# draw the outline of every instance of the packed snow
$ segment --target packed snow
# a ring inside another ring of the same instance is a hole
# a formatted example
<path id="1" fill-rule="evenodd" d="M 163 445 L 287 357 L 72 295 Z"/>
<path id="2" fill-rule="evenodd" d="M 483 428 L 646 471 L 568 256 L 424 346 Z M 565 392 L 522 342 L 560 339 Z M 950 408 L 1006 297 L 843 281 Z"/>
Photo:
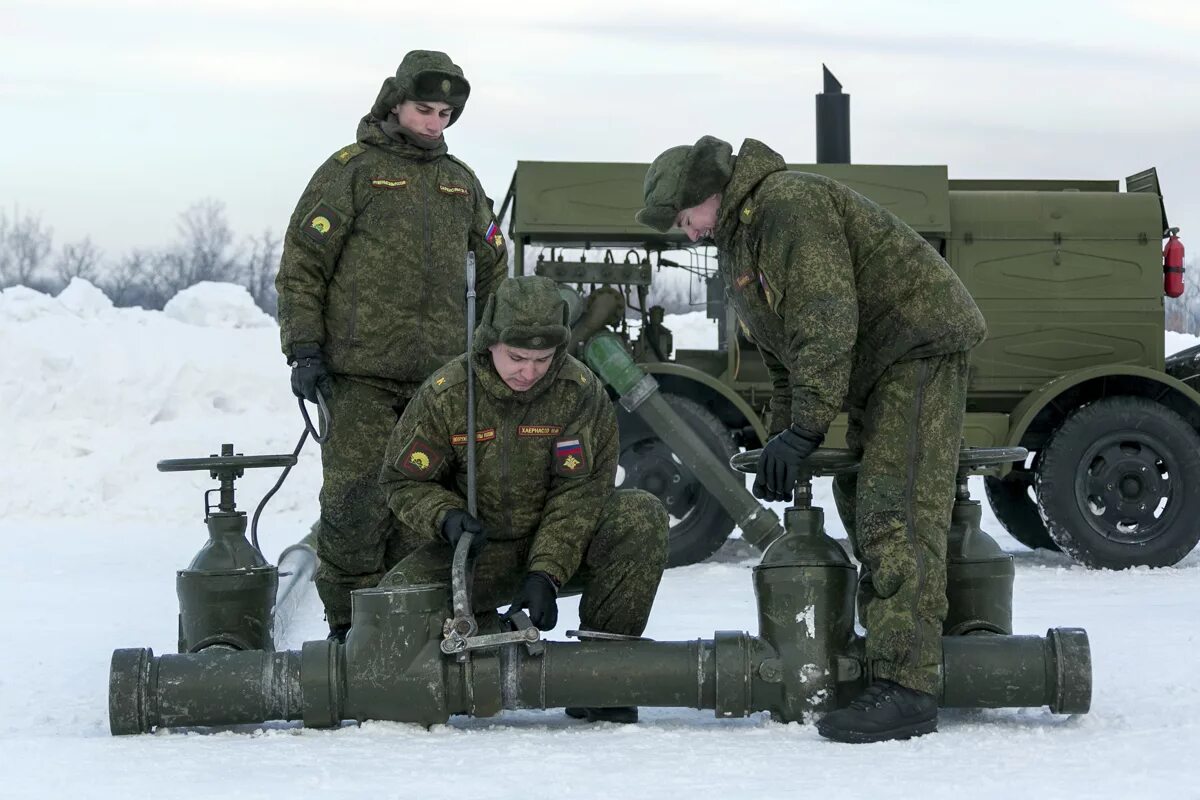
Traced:
<path id="1" fill-rule="evenodd" d="M 115 308 L 95 286 L 76 280 L 56 298 L 18 287 L 0 292 L 0 398 L 8 421 L 0 477 L 0 596 L 8 610 L 10 645 L 0 652 L 0 797 L 306 797 L 326 794 L 367 797 L 646 797 L 651 795 L 976 798 L 1199 797 L 1200 699 L 1193 670 L 1200 654 L 1194 608 L 1200 589 L 1200 555 L 1193 553 L 1175 568 L 1101 572 L 1085 570 L 1059 554 L 1029 551 L 1008 537 L 985 506 L 984 526 L 1017 560 L 1014 618 L 1016 632 L 1042 635 L 1050 627 L 1085 626 L 1091 638 L 1095 687 L 1091 714 L 1061 718 L 1044 709 L 943 712 L 939 734 L 907 742 L 847 747 L 821 740 L 811 726 L 774 723 L 761 713 L 742 720 L 717 720 L 711 711 L 645 708 L 638 726 L 591 725 L 566 718 L 560 710 L 507 712 L 490 719 L 457 718 L 433 729 L 379 721 L 320 731 L 279 723 L 202 732 L 171 730 L 135 737 L 110 737 L 107 716 L 108 661 L 114 648 L 149 646 L 158 654 L 175 652 L 175 576 L 205 540 L 201 494 L 213 485 L 205 473 L 157 473 L 158 459 L 209 455 L 227 441 L 244 453 L 291 453 L 303 428 L 274 325 L 239 287 L 209 283 L 183 291 L 161 312 Z M 734 541 L 715 561 L 667 572 L 646 635 L 661 639 L 711 638 L 715 630 L 757 630 L 750 576 L 754 557 Z M 316 516 L 320 475 L 317 448 L 310 443 L 259 525 L 268 558 L 304 534 Z M 700 312 L 668 318 L 678 347 L 715 345 L 715 327 Z M 325 636 L 318 599 L 309 591 L 281 646 Z M 278 476 L 276 470 L 256 470 L 238 482 L 239 507 L 250 511 Z M 824 480 L 815 488 L 832 536 L 844 537 Z M 556 639 L 575 624 L 575 600 L 565 600 Z M 1167 333 L 1167 353 L 1195 345 L 1199 338 Z"/>

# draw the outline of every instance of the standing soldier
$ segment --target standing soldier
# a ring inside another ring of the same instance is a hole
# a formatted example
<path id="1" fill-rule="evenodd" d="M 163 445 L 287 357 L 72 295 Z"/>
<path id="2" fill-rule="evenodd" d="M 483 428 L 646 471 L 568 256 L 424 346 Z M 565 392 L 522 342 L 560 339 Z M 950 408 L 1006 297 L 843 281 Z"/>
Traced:
<path id="1" fill-rule="evenodd" d="M 371 110 L 359 123 L 356 142 L 338 151 L 317 170 L 300 199 L 287 230 L 277 281 L 282 348 L 292 366 L 292 390 L 312 403 L 322 394 L 332 419 L 322 451 L 323 479 L 316 544 L 320 562 L 316 582 L 333 638 L 344 639 L 350 624 L 350 590 L 374 586 L 390 564 L 388 510 L 377 483 L 385 442 L 414 389 L 439 366 L 465 348 L 465 264 L 467 251 L 474 251 L 480 271 L 479 295 L 486 298 L 507 271 L 506 251 L 489 202 L 471 169 L 448 153 L 442 132 L 461 115 L 470 90 L 461 70 L 445 53 L 418 50 L 407 53 L 394 76 L 386 79 Z"/>
<path id="2" fill-rule="evenodd" d="M 533 624 L 545 631 L 556 627 L 558 590 L 575 575 L 584 583 L 580 617 L 581 629 L 631 635 L 642 634 L 666 562 L 668 517 L 658 498 L 645 491 L 614 489 L 619 446 L 614 408 L 600 380 L 565 350 L 570 337 L 566 307 L 552 279 L 531 276 L 505 279 L 487 305 L 475 335 L 475 349 L 442 367 L 419 389 L 390 436 L 380 481 L 411 552 L 386 575 L 381 587 L 448 581 L 454 546 L 465 531 L 472 531 L 479 546 L 474 569 L 473 603 L 477 610 L 492 610 L 511 598 L 511 611 L 528 607 Z M 476 377 L 477 519 L 467 513 L 466 419 L 467 415 L 467 358 L 472 358 Z M 567 709 L 567 714 L 592 721 L 637 722 L 636 707 Z"/>
<path id="3" fill-rule="evenodd" d="M 825 715 L 818 724 L 819 734 L 838 741 L 863 742 L 905 738 L 936 731 L 942 623 L 946 613 L 945 578 L 946 547 L 966 394 L 968 351 L 986 337 L 985 321 L 963 285 L 936 251 L 896 216 L 847 187 L 825 177 L 788 170 L 782 157 L 760 142 L 747 138 L 735 158 L 730 144 L 707 135 L 694 144 L 662 152 L 647 171 L 640 222 L 664 232 L 677 225 L 693 240 L 715 239 L 729 298 L 762 352 L 772 377 L 771 437 L 763 449 L 754 486 L 756 496 L 771 501 L 790 500 L 799 465 L 818 447 L 844 402 L 849 408 L 848 446 L 862 455 L 860 472 L 835 480 L 835 496 L 861 568 L 859 610 L 875 681 L 847 707 Z"/>

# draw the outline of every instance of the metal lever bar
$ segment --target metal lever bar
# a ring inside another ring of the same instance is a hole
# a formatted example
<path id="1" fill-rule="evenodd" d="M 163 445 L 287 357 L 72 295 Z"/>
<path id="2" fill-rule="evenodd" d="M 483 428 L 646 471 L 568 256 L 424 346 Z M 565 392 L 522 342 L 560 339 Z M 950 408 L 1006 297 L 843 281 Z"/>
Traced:
<path id="1" fill-rule="evenodd" d="M 469 651 L 500 647 L 504 645 L 524 643 L 529 644 L 539 642 L 540 638 L 540 632 L 536 627 L 529 628 L 501 633 L 466 637 L 450 636 L 442 640 L 440 648 L 443 653 L 449 655 Z"/>

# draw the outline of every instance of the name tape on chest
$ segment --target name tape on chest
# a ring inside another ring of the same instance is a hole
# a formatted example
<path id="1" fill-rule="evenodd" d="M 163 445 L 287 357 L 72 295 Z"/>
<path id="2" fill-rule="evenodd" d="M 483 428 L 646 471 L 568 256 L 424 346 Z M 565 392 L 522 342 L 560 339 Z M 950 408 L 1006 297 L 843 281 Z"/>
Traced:
<path id="1" fill-rule="evenodd" d="M 408 185 L 408 180 L 401 178 L 371 178 L 370 185 L 374 188 L 389 190 L 393 190 L 403 188 Z"/>
<path id="2" fill-rule="evenodd" d="M 476 431 L 476 442 L 484 442 L 492 440 L 496 438 L 496 432 L 495 428 L 489 428 Z M 463 445 L 467 444 L 468 438 L 466 432 L 452 435 L 451 442 L 454 445 Z"/>
<path id="3" fill-rule="evenodd" d="M 531 438 L 554 437 L 562 433 L 562 426 L 556 425 L 520 425 L 517 430 L 518 437 Z"/>
<path id="4" fill-rule="evenodd" d="M 439 191 L 446 194 L 456 196 L 469 197 L 470 191 L 465 187 L 447 184 L 439 184 L 438 187 Z"/>

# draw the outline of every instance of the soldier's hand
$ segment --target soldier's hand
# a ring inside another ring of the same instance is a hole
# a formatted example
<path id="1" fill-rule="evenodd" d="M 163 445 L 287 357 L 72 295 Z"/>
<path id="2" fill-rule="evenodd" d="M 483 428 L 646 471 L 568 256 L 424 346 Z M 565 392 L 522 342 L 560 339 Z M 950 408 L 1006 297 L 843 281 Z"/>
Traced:
<path id="1" fill-rule="evenodd" d="M 793 424 L 769 440 L 762 450 L 757 467 L 757 473 L 752 490 L 755 497 L 771 501 L 790 501 L 802 464 L 823 441 L 824 436 L 804 429 Z"/>
<path id="2" fill-rule="evenodd" d="M 332 381 L 325 365 L 318 344 L 298 344 L 293 348 L 291 366 L 292 364 L 291 383 L 292 391 L 296 396 L 316 404 L 318 390 L 328 401 L 332 394 Z"/>
<path id="3" fill-rule="evenodd" d="M 505 619 L 521 609 L 528 609 L 530 619 L 534 626 L 543 631 L 553 630 L 557 623 L 557 601 L 558 588 L 553 579 L 546 573 L 538 571 L 527 574 L 510 607 L 503 615 Z"/>
<path id="4" fill-rule="evenodd" d="M 443 521 L 440 532 L 442 537 L 449 543 L 452 549 L 456 548 L 459 540 L 466 531 L 474 534 L 469 550 L 469 555 L 474 558 L 486 544 L 487 536 L 481 523 L 467 512 L 459 509 L 451 509 L 447 513 Z"/>

